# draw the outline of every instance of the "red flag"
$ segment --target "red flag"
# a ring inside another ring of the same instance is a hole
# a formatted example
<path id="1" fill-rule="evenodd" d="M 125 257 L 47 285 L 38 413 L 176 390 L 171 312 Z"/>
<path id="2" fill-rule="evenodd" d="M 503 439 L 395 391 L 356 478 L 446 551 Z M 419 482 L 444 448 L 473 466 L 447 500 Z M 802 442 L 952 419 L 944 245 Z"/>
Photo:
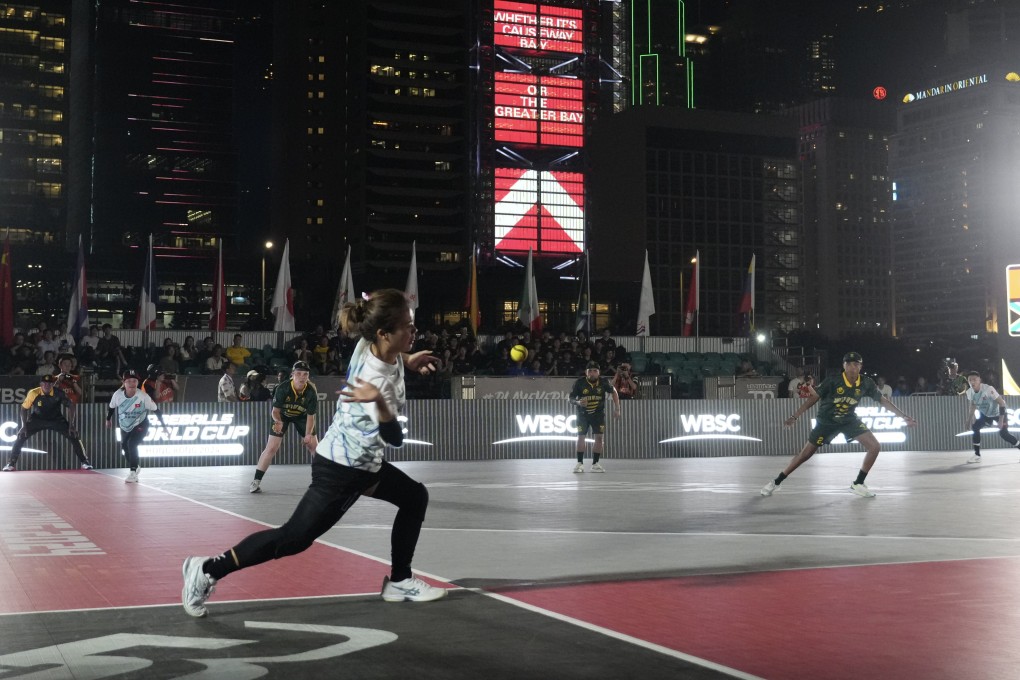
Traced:
<path id="1" fill-rule="evenodd" d="M 474 336 L 477 337 L 480 320 L 480 316 L 478 300 L 476 260 L 476 256 L 472 253 L 471 262 L 471 270 L 467 298 L 465 306 L 469 311 L 469 315 L 468 320 Z"/>
<path id="2" fill-rule="evenodd" d="M 699 292 L 698 294 L 699 281 L 700 253 L 696 252 L 693 272 L 689 289 L 688 299 L 682 333 L 684 337 L 691 336 L 695 321 L 695 316 L 699 309 Z"/>
<path id="3" fill-rule="evenodd" d="M 209 325 L 209 329 L 213 331 L 222 331 L 226 330 L 226 306 L 227 302 L 223 268 L 222 251 L 222 241 L 219 245 L 218 264 L 215 276 L 210 315 Z"/>
<path id="4" fill-rule="evenodd" d="M 9 234 L 5 240 L 2 257 L 0 261 L 0 302 L 0 341 L 6 346 L 13 345 L 14 329 L 13 291 Z"/>

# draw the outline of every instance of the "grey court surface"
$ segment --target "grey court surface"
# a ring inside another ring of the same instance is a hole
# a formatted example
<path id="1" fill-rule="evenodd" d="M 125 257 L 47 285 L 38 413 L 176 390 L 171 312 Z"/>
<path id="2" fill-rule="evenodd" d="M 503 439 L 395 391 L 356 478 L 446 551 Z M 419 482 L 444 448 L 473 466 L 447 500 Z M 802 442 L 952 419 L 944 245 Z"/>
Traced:
<path id="1" fill-rule="evenodd" d="M 878 497 L 864 500 L 847 492 L 863 454 L 817 454 L 767 499 L 757 491 L 786 464 L 786 457 L 637 460 L 605 460 L 606 474 L 572 474 L 573 460 L 398 463 L 399 467 L 429 487 L 431 502 L 413 566 L 423 574 L 460 586 L 441 602 L 385 608 L 372 592 L 325 598 L 211 603 L 211 617 L 199 621 L 184 616 L 177 605 L 0 615 L 0 678 L 186 678 L 327 677 L 374 678 L 823 678 L 997 678 L 1020 677 L 1015 651 L 994 643 L 959 668 L 925 665 L 933 640 L 921 640 L 879 653 L 873 644 L 821 612 L 816 622 L 795 611 L 775 620 L 760 604 L 797 600 L 799 574 L 847 573 L 813 592 L 851 598 L 871 572 L 843 568 L 867 565 L 989 564 L 1008 583 L 1020 557 L 1020 461 L 1013 450 L 990 450 L 981 464 L 966 464 L 969 452 L 883 452 L 868 481 Z M 307 466 L 275 466 L 266 474 L 261 495 L 247 493 L 252 467 L 143 469 L 142 484 L 213 510 L 276 526 L 286 520 L 309 481 Z M 364 498 L 321 541 L 369 559 L 388 562 L 392 506 Z M 947 605 L 937 609 L 901 607 L 878 622 L 898 630 L 924 625 L 950 627 L 969 596 L 966 590 L 933 594 Z M 109 637 L 109 655 L 100 663 L 73 657 L 76 641 Z M 830 648 L 800 649 L 798 627 L 822 627 Z M 1018 632 L 1009 613 L 988 611 L 984 620 L 1012 640 Z M 735 576 L 741 581 L 712 580 L 713 593 L 670 586 L 687 578 Z M 539 604 L 528 596 L 562 592 L 562 607 Z M 749 584 L 746 578 L 790 573 L 793 579 Z M 118 651 L 133 645 L 146 646 L 145 661 Z M 711 641 L 701 640 L 701 627 L 715 629 Z M 796 657 L 813 655 L 812 665 L 797 665 Z M 750 615 L 731 626 L 732 611 Z M 884 594 L 869 591 L 870 607 Z M 683 601 L 686 591 L 705 599 Z M 968 631 L 981 641 L 985 631 Z"/>

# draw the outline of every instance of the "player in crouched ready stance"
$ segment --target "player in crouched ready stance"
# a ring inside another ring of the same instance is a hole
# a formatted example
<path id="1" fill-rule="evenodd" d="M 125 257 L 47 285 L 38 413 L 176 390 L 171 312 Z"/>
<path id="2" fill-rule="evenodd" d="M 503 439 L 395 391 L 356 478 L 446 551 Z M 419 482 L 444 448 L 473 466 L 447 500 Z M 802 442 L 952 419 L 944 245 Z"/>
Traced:
<path id="1" fill-rule="evenodd" d="M 829 443 L 839 434 L 843 434 L 848 441 L 854 439 L 865 448 L 866 454 L 856 479 L 850 485 L 849 491 L 857 495 L 870 498 L 876 496 L 865 484 L 865 479 L 880 453 L 880 445 L 876 437 L 856 415 L 855 410 L 861 399 L 867 396 L 880 403 L 886 408 L 905 420 L 908 426 L 916 426 L 916 421 L 904 413 L 890 400 L 881 394 L 874 380 L 861 374 L 863 359 L 858 352 L 848 352 L 843 358 L 843 371 L 836 376 L 827 377 L 784 423 L 786 427 L 792 427 L 799 417 L 820 401 L 815 427 L 811 431 L 803 448 L 777 477 L 762 488 L 760 492 L 762 496 L 771 496 L 782 482 L 821 447 Z"/>
<path id="2" fill-rule="evenodd" d="M 407 355 L 416 333 L 403 291 L 384 289 L 371 294 L 368 299 L 346 304 L 341 312 L 340 325 L 345 333 L 361 336 L 350 361 L 346 388 L 341 392 L 333 422 L 315 451 L 311 483 L 289 520 L 280 527 L 255 533 L 215 558 L 189 557 L 183 563 L 182 604 L 189 615 L 199 617 L 207 615 L 205 604 L 217 581 L 236 571 L 302 552 L 333 526 L 362 495 L 386 501 L 398 507 L 391 534 L 391 576 L 384 578 L 381 595 L 386 602 L 429 601 L 443 598 L 447 590 L 435 587 L 412 575 L 411 564 L 428 504 L 428 493 L 424 485 L 416 481 L 383 458 L 385 445 L 401 446 L 404 435 L 396 417 L 405 404 L 404 368 L 428 372 L 437 360 L 427 351 Z"/>

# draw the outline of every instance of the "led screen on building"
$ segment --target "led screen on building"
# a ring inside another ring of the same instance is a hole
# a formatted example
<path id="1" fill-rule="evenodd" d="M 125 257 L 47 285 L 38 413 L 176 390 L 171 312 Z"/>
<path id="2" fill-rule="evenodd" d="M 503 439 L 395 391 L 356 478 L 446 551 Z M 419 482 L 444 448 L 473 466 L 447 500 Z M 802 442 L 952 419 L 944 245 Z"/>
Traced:
<path id="1" fill-rule="evenodd" d="M 531 75 L 516 73 L 496 72 L 495 77 L 495 141 L 534 145 L 579 147 L 583 146 L 584 118 L 584 96 L 583 83 L 580 79 Z"/>
<path id="2" fill-rule="evenodd" d="M 530 248 L 536 252 L 576 254 L 584 251 L 584 211 L 583 207 L 584 177 L 582 173 L 540 171 L 514 168 L 495 168 L 496 195 L 495 214 L 495 248 L 499 250 L 527 252 Z"/>
<path id="3" fill-rule="evenodd" d="M 580 54 L 583 49 L 582 24 L 582 10 L 529 3 L 514 2 L 503 0 L 494 0 L 494 39 L 495 45 L 507 48 Z"/>

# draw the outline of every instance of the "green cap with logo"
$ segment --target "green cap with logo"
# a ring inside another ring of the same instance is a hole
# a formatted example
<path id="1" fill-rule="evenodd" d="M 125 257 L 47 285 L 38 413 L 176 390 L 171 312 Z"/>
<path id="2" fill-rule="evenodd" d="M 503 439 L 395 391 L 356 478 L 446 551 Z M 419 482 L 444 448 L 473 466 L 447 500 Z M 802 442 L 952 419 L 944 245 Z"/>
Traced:
<path id="1" fill-rule="evenodd" d="M 843 363 L 851 363 L 855 362 L 859 363 L 863 363 L 863 359 L 861 355 L 857 352 L 852 351 L 846 353 L 843 358 Z"/>

